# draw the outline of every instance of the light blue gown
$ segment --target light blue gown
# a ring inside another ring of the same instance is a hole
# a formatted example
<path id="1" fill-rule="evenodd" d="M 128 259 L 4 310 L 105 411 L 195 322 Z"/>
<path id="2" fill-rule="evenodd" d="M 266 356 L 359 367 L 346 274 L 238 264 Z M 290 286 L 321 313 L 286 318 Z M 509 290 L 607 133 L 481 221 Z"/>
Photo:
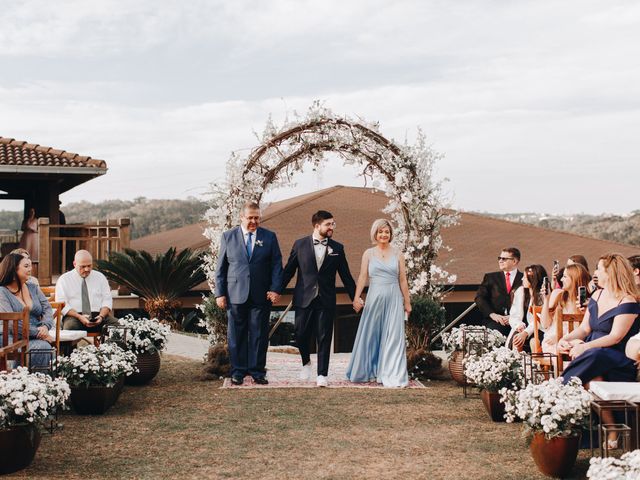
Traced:
<path id="1" fill-rule="evenodd" d="M 399 283 L 399 264 L 397 255 L 393 255 L 387 262 L 372 254 L 369 259 L 368 272 L 370 281 L 369 288 L 346 375 L 348 380 L 355 382 L 363 382 L 376 381 L 386 387 L 403 387 L 408 385 L 404 320 L 405 316 L 403 298 Z"/>

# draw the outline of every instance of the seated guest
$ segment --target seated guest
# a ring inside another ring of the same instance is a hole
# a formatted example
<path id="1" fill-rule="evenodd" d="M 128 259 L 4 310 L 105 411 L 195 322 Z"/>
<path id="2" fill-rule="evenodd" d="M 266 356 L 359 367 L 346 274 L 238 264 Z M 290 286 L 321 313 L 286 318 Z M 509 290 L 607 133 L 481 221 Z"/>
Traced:
<path id="1" fill-rule="evenodd" d="M 63 316 L 62 327 L 67 330 L 86 330 L 90 332 L 101 331 L 104 326 L 113 326 L 118 325 L 118 320 L 112 316 L 112 300 L 111 291 L 107 279 L 102 273 L 93 270 L 93 260 L 91 254 L 85 250 L 80 250 L 75 253 L 73 264 L 74 269 L 61 275 L 56 284 L 55 296 L 56 301 L 66 303 L 61 312 Z"/>
<path id="2" fill-rule="evenodd" d="M 558 343 L 558 353 L 568 353 L 573 360 L 563 375 L 565 383 L 575 376 L 580 378 L 587 389 L 592 380 L 605 381 L 632 382 L 636 380 L 637 371 L 634 362 L 624 354 L 629 339 L 640 331 L 638 316 L 640 312 L 640 288 L 635 283 L 631 266 L 626 258 L 614 253 L 605 255 L 599 259 L 596 271 L 601 289 L 594 294 L 589 301 L 583 322 L 574 331 L 563 336 Z M 613 413 L 604 411 L 601 420 L 605 423 L 614 423 Z M 614 432 L 607 440 L 610 448 L 617 448 L 617 438 Z"/>
<path id="3" fill-rule="evenodd" d="M 541 314 L 541 323 L 546 332 L 542 347 L 542 352 L 556 354 L 556 348 L 558 340 L 557 335 L 556 315 L 561 313 L 572 314 L 576 314 L 581 313 L 576 303 L 578 296 L 578 287 L 583 286 L 586 288 L 591 279 L 589 273 L 582 264 L 577 263 L 568 266 L 562 269 L 563 273 L 561 280 L 562 288 L 553 290 L 552 292 L 542 291 L 544 298 Z M 567 327 L 565 324 L 563 334 L 567 334 Z"/>
<path id="4" fill-rule="evenodd" d="M 568 258 L 565 266 L 568 266 L 578 264 L 583 266 L 587 271 L 588 273 L 589 269 L 588 262 L 584 256 L 582 255 L 573 255 Z"/>
<path id="5" fill-rule="evenodd" d="M 21 255 L 26 258 L 31 259 L 29 253 L 26 249 L 22 248 L 18 248 L 13 250 L 10 252 L 16 254 Z M 39 286 L 39 282 L 37 278 L 32 275 L 31 274 L 28 280 L 28 283 L 32 283 L 36 285 L 37 286 Z"/>
<path id="6" fill-rule="evenodd" d="M 628 257 L 628 261 L 630 262 L 633 272 L 635 284 L 640 286 L 640 255 L 633 255 L 635 256 Z"/>
<path id="7" fill-rule="evenodd" d="M 626 350 L 626 354 L 629 358 L 633 360 L 638 364 L 640 361 L 640 334 L 637 334 L 630 339 L 627 345 Z M 630 262 L 633 272 L 634 278 L 636 285 L 640 286 L 640 255 L 635 255 L 627 258 Z"/>
<path id="8" fill-rule="evenodd" d="M 31 275 L 31 260 L 19 254 L 11 253 L 0 262 L 0 312 L 22 312 L 25 306 L 29 309 L 29 350 L 44 350 L 53 352 L 50 342 L 54 341 L 49 332 L 53 327 L 52 309 L 47 299 L 38 286 L 28 282 Z M 50 354 L 44 353 L 31 355 L 30 362 L 30 367 L 43 368 L 48 367 L 52 358 Z M 13 335 L 9 335 L 11 343 Z"/>
<path id="9" fill-rule="evenodd" d="M 527 341 L 534 333 L 534 317 L 535 307 L 540 307 L 542 303 L 540 292 L 544 278 L 548 279 L 546 271 L 542 265 L 530 265 L 525 268 L 521 286 L 516 289 L 514 294 L 509 316 L 509 324 L 511 328 L 507 345 L 512 345 L 515 350 L 520 351 L 538 351 L 539 345 L 530 346 Z M 548 325 L 542 325 L 540 321 L 538 328 L 538 340 L 544 339 L 544 333 Z M 531 342 L 536 342 L 534 337 Z"/>
<path id="10" fill-rule="evenodd" d="M 511 329 L 509 322 L 509 311 L 511 307 L 512 292 L 522 285 L 522 273 L 517 270 L 517 266 L 520 260 L 520 251 L 516 248 L 511 247 L 503 249 L 498 257 L 498 264 L 500 271 L 485 274 L 475 298 L 475 302 L 483 317 L 483 322 L 486 327 L 500 331 L 503 335 L 507 336 Z"/>

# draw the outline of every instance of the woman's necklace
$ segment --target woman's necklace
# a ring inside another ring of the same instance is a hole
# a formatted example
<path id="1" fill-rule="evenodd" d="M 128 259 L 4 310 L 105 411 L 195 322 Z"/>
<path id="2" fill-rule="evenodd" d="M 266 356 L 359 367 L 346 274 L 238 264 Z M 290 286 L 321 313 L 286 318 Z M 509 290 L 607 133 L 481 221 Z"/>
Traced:
<path id="1" fill-rule="evenodd" d="M 378 250 L 381 258 L 384 260 L 388 259 L 387 258 L 390 254 L 391 249 L 388 247 L 384 249 L 377 247 Z"/>

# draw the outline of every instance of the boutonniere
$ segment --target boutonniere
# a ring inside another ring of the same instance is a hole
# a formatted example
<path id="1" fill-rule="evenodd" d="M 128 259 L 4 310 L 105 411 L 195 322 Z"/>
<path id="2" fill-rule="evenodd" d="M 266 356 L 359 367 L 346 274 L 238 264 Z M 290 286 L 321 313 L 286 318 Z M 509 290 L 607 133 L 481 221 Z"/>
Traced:
<path id="1" fill-rule="evenodd" d="M 262 247 L 263 245 L 263 240 L 256 240 L 255 242 L 256 246 Z"/>

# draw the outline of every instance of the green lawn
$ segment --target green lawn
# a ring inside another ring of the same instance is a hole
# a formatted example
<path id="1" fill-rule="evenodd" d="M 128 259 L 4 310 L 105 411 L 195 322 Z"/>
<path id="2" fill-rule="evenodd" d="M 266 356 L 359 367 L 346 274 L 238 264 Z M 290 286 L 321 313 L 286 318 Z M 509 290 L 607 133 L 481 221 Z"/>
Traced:
<path id="1" fill-rule="evenodd" d="M 529 479 L 546 478 L 537 472 L 520 432 L 520 426 L 491 422 L 478 399 L 463 399 L 461 389 L 450 382 L 431 382 L 426 389 L 396 390 L 370 389 L 319 389 L 219 390 L 221 382 L 202 382 L 198 380 L 201 366 L 198 362 L 165 356 L 159 376 L 147 387 L 126 387 L 117 404 L 105 415 L 93 417 L 67 414 L 60 417 L 66 428 L 52 436 L 45 435 L 32 467 L 6 478 L 204 478 L 343 479 L 347 478 L 502 479 Z M 586 455 L 581 453 L 574 478 L 584 478 L 588 463 Z"/>

